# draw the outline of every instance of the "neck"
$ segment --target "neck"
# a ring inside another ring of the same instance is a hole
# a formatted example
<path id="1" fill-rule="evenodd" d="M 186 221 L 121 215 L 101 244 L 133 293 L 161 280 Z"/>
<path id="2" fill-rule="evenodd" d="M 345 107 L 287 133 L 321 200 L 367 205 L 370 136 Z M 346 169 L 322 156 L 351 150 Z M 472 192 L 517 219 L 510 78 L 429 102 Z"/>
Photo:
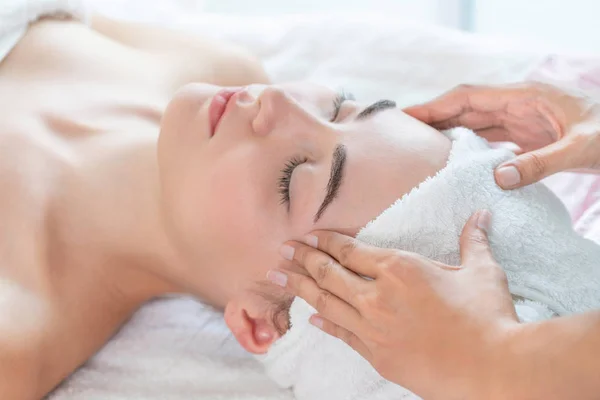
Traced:
<path id="1" fill-rule="evenodd" d="M 202 266 L 192 266 L 185 262 L 167 232 L 161 210 L 160 186 L 156 153 L 156 135 L 120 135 L 82 150 L 81 161 L 65 175 L 64 183 L 51 209 L 52 246 L 61 259 L 56 261 L 80 268 L 87 266 L 95 270 L 112 290 L 132 301 L 140 304 L 154 297 L 173 292 L 191 294 L 200 297 L 210 292 L 210 283 L 203 280 Z"/>

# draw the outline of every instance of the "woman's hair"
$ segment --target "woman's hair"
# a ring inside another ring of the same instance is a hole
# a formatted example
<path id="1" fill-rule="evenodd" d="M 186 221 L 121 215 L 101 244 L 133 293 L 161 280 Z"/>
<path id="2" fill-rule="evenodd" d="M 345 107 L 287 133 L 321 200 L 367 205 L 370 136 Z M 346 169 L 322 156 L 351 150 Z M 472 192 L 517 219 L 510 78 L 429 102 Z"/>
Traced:
<path id="1" fill-rule="evenodd" d="M 288 294 L 269 281 L 260 281 L 256 290 L 255 293 L 264 299 L 269 303 L 268 317 L 272 322 L 273 325 L 280 335 L 285 334 L 291 327 L 289 312 L 292 303 L 295 297 L 292 295 Z"/>

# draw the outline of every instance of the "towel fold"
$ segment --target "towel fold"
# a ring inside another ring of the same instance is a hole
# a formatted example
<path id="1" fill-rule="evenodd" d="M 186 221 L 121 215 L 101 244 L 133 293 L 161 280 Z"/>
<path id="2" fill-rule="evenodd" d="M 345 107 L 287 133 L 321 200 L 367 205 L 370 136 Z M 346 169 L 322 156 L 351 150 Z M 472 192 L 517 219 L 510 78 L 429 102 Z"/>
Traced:
<path id="1" fill-rule="evenodd" d="M 491 149 L 486 142 L 463 128 L 449 133 L 454 142 L 447 166 L 399 200 L 358 233 L 358 239 L 380 247 L 395 248 L 418 253 L 447 264 L 460 265 L 459 238 L 466 221 L 476 210 L 487 209 L 492 212 L 492 226 L 489 237 L 494 257 L 506 271 L 519 317 L 524 323 L 577 312 L 600 308 L 600 246 L 574 233 L 569 215 L 560 200 L 541 183 L 511 191 L 504 191 L 495 184 L 493 173 L 494 167 L 515 156 L 506 149 Z M 261 359 L 270 377 L 283 387 L 292 388 L 298 400 L 396 399 L 419 398 L 407 390 L 384 379 L 362 358 L 342 342 L 325 334 L 308 323 L 308 317 L 315 311 L 301 299 L 295 299 L 290 311 L 292 327 Z"/>

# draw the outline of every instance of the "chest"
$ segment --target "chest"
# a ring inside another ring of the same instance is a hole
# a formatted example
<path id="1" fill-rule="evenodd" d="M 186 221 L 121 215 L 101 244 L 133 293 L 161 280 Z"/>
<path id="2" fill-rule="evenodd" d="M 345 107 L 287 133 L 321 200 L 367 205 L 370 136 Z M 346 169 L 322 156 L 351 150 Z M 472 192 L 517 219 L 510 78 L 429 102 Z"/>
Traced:
<path id="1" fill-rule="evenodd" d="M 56 187 L 62 168 L 78 157 L 78 150 L 84 142 L 119 141 L 117 132 L 157 135 L 163 110 L 171 96 L 173 85 L 168 65 L 155 56 L 132 49 L 110 40 L 79 24 L 49 21 L 34 25 L 0 65 L 0 212 L 3 223 L 0 232 L 0 251 L 4 260 L 18 258 L 21 265 L 36 262 L 36 233 L 43 227 L 45 208 Z"/>
<path id="2" fill-rule="evenodd" d="M 47 134 L 61 138 L 70 138 L 77 135 L 136 129 L 140 124 L 158 126 L 164 108 L 168 102 L 173 90 L 170 65 L 158 56 L 138 51 L 115 42 L 81 25 L 50 21 L 33 26 L 0 66 L 0 106 L 3 111 L 0 121 L 1 133 L 6 131 L 7 123 L 13 129 L 37 129 L 38 135 L 44 128 Z M 32 127 L 31 122 L 38 122 L 38 127 Z"/>
<path id="3" fill-rule="evenodd" d="M 31 331 L 43 332 L 52 342 L 57 354 L 49 359 L 65 359 L 65 365 L 60 367 L 61 374 L 84 360 L 86 355 L 95 350 L 126 317 L 122 312 L 109 314 L 109 308 L 95 278 L 74 274 L 48 262 L 52 249 L 47 242 L 47 211 L 60 188 L 62 172 L 82 157 L 80 149 L 94 147 L 108 149 L 134 134 L 157 135 L 163 110 L 175 88 L 168 66 L 157 57 L 131 49 L 105 38 L 78 24 L 41 23 L 33 27 L 0 65 L 0 243 L 0 283 L 6 283 L 1 288 L 0 309 L 10 303 L 17 314 L 31 315 L 32 304 L 48 301 L 43 307 L 46 324 Z M 70 346 L 80 349 L 68 357 L 59 353 Z M 58 281 L 72 290 L 58 290 L 52 283 Z M 73 340 L 73 335 L 79 338 L 77 347 Z M 95 319 L 84 318 L 85 315 L 96 315 Z M 119 132 L 127 133 L 121 140 Z M 6 284 L 15 289 L 9 291 Z M 66 338 L 63 343 L 57 338 Z"/>

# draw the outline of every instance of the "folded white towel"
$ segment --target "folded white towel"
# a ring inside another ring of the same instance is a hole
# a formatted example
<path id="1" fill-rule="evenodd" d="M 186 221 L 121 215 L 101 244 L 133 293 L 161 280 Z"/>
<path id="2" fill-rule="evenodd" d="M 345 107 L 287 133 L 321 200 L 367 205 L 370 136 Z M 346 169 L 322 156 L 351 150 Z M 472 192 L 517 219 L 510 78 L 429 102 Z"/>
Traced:
<path id="1" fill-rule="evenodd" d="M 30 23 L 35 21 L 44 16 L 50 16 L 56 18 L 73 18 L 81 21 L 87 23 L 89 19 L 89 8 L 84 0 L 2 0 L 0 7 L 0 62 L 4 59 L 25 33 Z"/>
<path id="2" fill-rule="evenodd" d="M 449 134 L 455 139 L 447 166 L 399 200 L 359 233 L 358 239 L 374 245 L 411 251 L 451 265 L 460 265 L 459 237 L 465 223 L 476 210 L 485 209 L 492 210 L 492 226 L 489 237 L 494 256 L 506 271 L 521 321 L 527 322 L 565 314 L 600 308 L 600 245 L 577 235 L 573 230 L 568 213 L 561 202 L 542 183 L 512 191 L 504 191 L 494 183 L 493 168 L 514 155 L 505 149 L 490 149 L 486 142 L 469 131 L 460 129 Z M 291 387 L 299 400 L 374 399 L 418 398 L 407 390 L 380 377 L 368 363 L 342 342 L 326 335 L 309 324 L 307 319 L 315 311 L 301 299 L 295 299 L 290 312 L 292 328 L 261 358 L 271 378 L 283 387 Z"/>

